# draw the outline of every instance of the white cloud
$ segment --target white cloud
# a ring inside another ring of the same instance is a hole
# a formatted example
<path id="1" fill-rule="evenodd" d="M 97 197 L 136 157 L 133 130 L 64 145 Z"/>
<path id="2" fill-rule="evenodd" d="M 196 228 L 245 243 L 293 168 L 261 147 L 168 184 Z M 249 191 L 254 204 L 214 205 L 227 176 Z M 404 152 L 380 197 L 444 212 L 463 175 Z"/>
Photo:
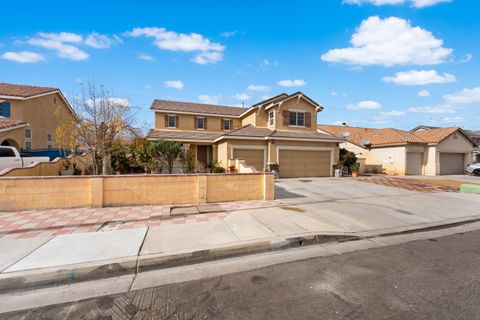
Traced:
<path id="1" fill-rule="evenodd" d="M 219 35 L 226 38 L 229 38 L 234 36 L 239 32 L 237 31 L 226 31 L 224 32 L 223 32 Z"/>
<path id="2" fill-rule="evenodd" d="M 448 57 L 452 54 L 453 50 L 443 47 L 443 41 L 434 37 L 430 31 L 417 27 L 413 27 L 409 21 L 401 18 L 393 17 L 382 19 L 377 16 L 372 16 L 362 22 L 360 26 L 352 36 L 351 41 L 351 47 L 331 50 L 321 56 L 321 59 L 328 62 L 333 62 L 364 66 L 371 65 L 395 66 L 396 65 L 432 65 L 444 63 Z"/>
<path id="3" fill-rule="evenodd" d="M 444 98 L 445 103 L 459 105 L 463 105 L 475 103 L 480 103 L 480 87 L 475 87 L 477 88 L 467 89 L 469 88 L 464 89 L 460 92 L 454 94 L 446 95 Z"/>
<path id="4" fill-rule="evenodd" d="M 220 96 L 203 95 L 199 95 L 198 98 L 199 101 L 203 103 L 210 104 L 218 104 L 219 102 Z"/>
<path id="5" fill-rule="evenodd" d="M 182 81 L 178 80 L 169 80 L 164 82 L 164 86 L 167 88 L 173 88 L 179 90 L 183 89 L 184 87 L 184 83 Z"/>
<path id="6" fill-rule="evenodd" d="M 406 113 L 405 111 L 401 111 L 393 110 L 391 111 L 381 112 L 381 117 L 396 117 L 405 115 Z"/>
<path id="7" fill-rule="evenodd" d="M 306 85 L 306 82 L 303 80 L 298 79 L 296 80 L 282 80 L 278 82 L 278 85 L 285 87 L 301 87 Z"/>
<path id="8" fill-rule="evenodd" d="M 247 90 L 251 91 L 262 92 L 267 92 L 271 90 L 271 87 L 263 85 L 254 85 L 252 84 L 247 87 Z"/>
<path id="9" fill-rule="evenodd" d="M 447 73 L 440 74 L 435 70 L 412 70 L 404 72 L 398 72 L 393 76 L 387 76 L 382 78 L 383 81 L 398 84 L 396 85 L 414 86 L 418 85 L 437 84 L 449 83 L 456 82 L 456 78 L 454 75 Z"/>
<path id="10" fill-rule="evenodd" d="M 234 99 L 241 100 L 247 100 L 251 99 L 251 96 L 247 95 L 249 94 L 241 93 L 236 93 L 233 97 Z"/>
<path id="11" fill-rule="evenodd" d="M 413 7 L 420 8 L 422 8 L 432 6 L 441 3 L 450 2 L 453 0 L 343 0 L 343 3 L 348 4 L 353 4 L 360 5 L 368 3 L 376 6 L 391 5 L 398 5 L 403 4 L 409 2 L 411 3 Z"/>
<path id="12" fill-rule="evenodd" d="M 418 97 L 428 97 L 430 96 L 430 92 L 427 90 L 422 90 L 418 92 Z"/>
<path id="13" fill-rule="evenodd" d="M 27 42 L 28 44 L 45 48 L 45 49 L 54 50 L 59 57 L 76 61 L 88 59 L 89 54 L 75 46 L 69 43 L 81 43 L 83 38 L 77 34 L 65 32 L 60 33 L 38 33 L 39 37 L 35 38 L 30 38 Z"/>
<path id="14" fill-rule="evenodd" d="M 453 123 L 457 123 L 464 122 L 465 119 L 462 117 L 445 117 L 441 119 L 441 122 L 446 123 L 452 124 Z"/>
<path id="15" fill-rule="evenodd" d="M 154 44 L 159 48 L 164 50 L 186 52 L 197 52 L 197 54 L 191 61 L 201 64 L 214 63 L 222 60 L 225 47 L 219 43 L 212 42 L 202 35 L 195 33 L 186 34 L 169 31 L 164 28 L 150 27 L 143 28 L 135 28 L 126 34 L 133 37 L 151 37 L 155 39 Z"/>
<path id="16" fill-rule="evenodd" d="M 441 114 L 451 114 L 455 113 L 466 106 L 471 104 L 480 103 L 480 87 L 476 87 L 474 88 L 466 88 L 459 92 L 453 94 L 445 95 L 442 100 L 444 100 L 439 105 L 433 106 L 424 106 L 412 107 L 407 110 L 410 112 L 418 113 Z"/>
<path id="17" fill-rule="evenodd" d="M 381 107 L 383 106 L 379 103 L 375 101 L 368 100 L 366 101 L 362 101 L 356 104 L 351 104 L 347 105 L 347 109 L 352 110 L 375 110 L 383 108 Z"/>
<path id="18" fill-rule="evenodd" d="M 139 54 L 138 57 L 140 60 L 149 61 L 155 61 L 155 58 L 153 56 L 146 54 Z"/>
<path id="19" fill-rule="evenodd" d="M 122 39 L 115 35 L 111 38 L 106 35 L 101 34 L 94 32 L 90 33 L 85 40 L 85 44 L 88 46 L 98 49 L 104 49 L 109 48 L 115 43 L 123 43 Z"/>
<path id="20" fill-rule="evenodd" d="M 337 92 L 333 91 L 329 94 L 332 96 L 338 96 Z"/>
<path id="21" fill-rule="evenodd" d="M 44 56 L 34 52 L 26 51 L 22 51 L 18 52 L 6 52 L 1 55 L 1 58 L 7 60 L 14 61 L 20 63 L 34 63 L 45 60 Z"/>
<path id="22" fill-rule="evenodd" d="M 470 54 L 466 54 L 464 58 L 461 61 L 460 59 L 460 63 L 467 63 L 471 61 L 474 57 L 474 55 L 469 53 Z"/>

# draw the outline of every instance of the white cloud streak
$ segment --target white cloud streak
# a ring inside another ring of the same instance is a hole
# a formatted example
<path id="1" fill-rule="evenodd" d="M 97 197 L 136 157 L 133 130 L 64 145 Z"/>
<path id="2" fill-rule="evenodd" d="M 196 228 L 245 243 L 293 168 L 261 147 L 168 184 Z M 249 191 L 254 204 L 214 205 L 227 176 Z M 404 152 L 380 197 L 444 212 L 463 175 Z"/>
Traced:
<path id="1" fill-rule="evenodd" d="M 301 87 L 306 85 L 306 83 L 305 81 L 300 79 L 295 79 L 297 80 L 282 80 L 278 82 L 278 85 L 284 87 Z"/>
<path id="2" fill-rule="evenodd" d="M 180 90 L 184 88 L 184 83 L 182 81 L 178 80 L 169 80 L 164 82 L 164 86 L 167 88 L 171 88 L 175 89 Z"/>
<path id="3" fill-rule="evenodd" d="M 7 60 L 13 61 L 19 63 L 34 63 L 42 61 L 46 60 L 44 59 L 46 58 L 42 55 L 34 52 L 28 51 L 21 51 L 19 52 L 6 52 L 1 55 L 1 58 Z"/>
<path id="4" fill-rule="evenodd" d="M 432 6 L 436 5 L 440 3 L 445 3 L 453 1 L 451 0 L 343 0 L 343 4 L 352 4 L 359 5 L 368 4 L 372 4 L 376 6 L 391 5 L 401 5 L 407 3 L 411 3 L 412 6 L 416 8 L 423 8 Z"/>
<path id="5" fill-rule="evenodd" d="M 356 104 L 348 104 L 346 108 L 350 110 L 377 110 L 382 108 L 382 105 L 379 103 L 375 101 L 369 100 L 365 101 L 362 101 Z"/>
<path id="6" fill-rule="evenodd" d="M 440 74 L 435 70 L 409 70 L 411 71 L 400 72 L 396 72 L 395 76 L 391 76 L 383 77 L 382 80 L 386 82 L 394 83 L 398 85 L 409 86 L 414 86 L 432 84 L 438 84 L 451 83 L 456 82 L 456 78 L 454 75 L 447 73 Z"/>

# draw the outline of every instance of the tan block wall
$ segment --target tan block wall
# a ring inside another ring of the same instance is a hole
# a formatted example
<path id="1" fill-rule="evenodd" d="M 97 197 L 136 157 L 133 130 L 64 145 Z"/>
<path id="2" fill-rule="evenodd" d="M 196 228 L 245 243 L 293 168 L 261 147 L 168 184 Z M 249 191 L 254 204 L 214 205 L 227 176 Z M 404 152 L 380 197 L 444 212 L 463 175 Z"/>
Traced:
<path id="1" fill-rule="evenodd" d="M 195 129 L 195 120 L 196 116 L 192 115 L 188 115 L 178 114 L 179 120 L 179 127 L 175 129 L 176 128 L 171 128 L 165 127 L 165 117 L 168 113 L 155 112 L 155 129 L 170 130 L 200 131 L 215 132 L 223 132 L 221 125 L 221 119 L 230 119 L 234 121 L 232 123 L 233 129 L 241 127 L 241 120 L 237 118 L 232 118 L 224 117 L 226 118 L 216 117 L 212 117 L 206 116 L 207 122 L 207 128 L 204 130 L 199 130 Z"/>
<path id="2" fill-rule="evenodd" d="M 17 168 L 11 169 L 7 171 L 2 171 L 0 175 L 1 177 L 5 177 L 38 176 L 59 176 L 66 158 L 57 158 L 49 162 L 41 163 L 37 163 L 33 166 L 22 168 Z M 91 163 L 91 159 L 86 155 L 77 157 L 76 163 L 79 169 L 83 172 Z M 66 159 L 73 159 L 70 157 Z"/>
<path id="3" fill-rule="evenodd" d="M 63 208 L 116 206 L 195 204 L 209 202 L 274 199 L 274 184 L 273 175 L 260 173 L 261 174 L 229 174 L 165 175 L 99 176 L 45 177 L 16 177 L 0 178 L 0 211 L 42 210 L 46 209 Z"/>
<path id="4" fill-rule="evenodd" d="M 54 148 L 58 148 L 54 140 L 56 129 L 62 124 L 74 119 L 74 116 L 59 94 L 56 93 L 26 100 L 7 100 L 11 105 L 11 115 L 10 119 L 22 120 L 27 122 L 31 126 L 27 127 L 32 130 L 32 149 L 46 149 L 50 144 Z M 53 141 L 48 142 L 48 134 L 52 135 Z M 21 147 L 25 148 L 25 142 Z M 22 129 L 24 135 L 25 128 Z"/>
<path id="5" fill-rule="evenodd" d="M 383 172 L 389 175 L 406 175 L 406 159 L 407 155 L 405 146 L 400 147 L 376 148 L 370 150 L 370 151 L 366 157 L 366 167 L 373 166 L 382 166 Z"/>

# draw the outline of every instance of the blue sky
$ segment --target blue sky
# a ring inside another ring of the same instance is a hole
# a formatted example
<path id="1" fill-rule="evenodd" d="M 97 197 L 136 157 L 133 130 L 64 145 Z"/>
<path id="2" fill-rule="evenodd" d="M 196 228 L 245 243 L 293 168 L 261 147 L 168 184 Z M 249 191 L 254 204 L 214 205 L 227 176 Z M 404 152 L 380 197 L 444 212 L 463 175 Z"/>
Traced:
<path id="1" fill-rule="evenodd" d="M 478 17 L 480 2 L 471 0 L 385 0 L 257 1 L 244 0 L 235 2 L 203 1 L 143 1 L 141 5 L 128 1 L 47 1 L 9 1 L 2 5 L 3 16 L 0 31 L 0 82 L 6 82 L 59 87 L 69 97 L 80 92 L 80 83 L 92 80 L 112 90 L 114 97 L 130 99 L 132 105 L 138 107 L 137 121 L 151 127 L 154 119 L 148 107 L 154 98 L 216 103 L 230 105 L 249 105 L 279 93 L 302 91 L 326 107 L 318 122 L 330 124 L 345 122 L 353 126 L 411 128 L 419 124 L 444 126 L 459 125 L 468 129 L 480 129 L 480 21 Z"/>

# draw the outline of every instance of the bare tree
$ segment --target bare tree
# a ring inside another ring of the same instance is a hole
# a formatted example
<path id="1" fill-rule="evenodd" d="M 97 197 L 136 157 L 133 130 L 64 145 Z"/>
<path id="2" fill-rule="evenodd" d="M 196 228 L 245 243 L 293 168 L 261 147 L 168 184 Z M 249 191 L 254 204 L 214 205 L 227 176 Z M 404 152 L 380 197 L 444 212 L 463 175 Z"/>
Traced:
<path id="1" fill-rule="evenodd" d="M 101 86 L 96 86 L 93 82 L 89 82 L 86 87 L 82 86 L 82 93 L 78 96 L 74 96 L 72 102 L 73 107 L 78 116 L 78 120 L 70 121 L 61 125 L 56 132 L 56 140 L 65 148 L 70 150 L 74 154 L 80 151 L 85 151 L 90 155 L 94 174 L 107 174 L 112 148 L 116 142 L 124 143 L 126 139 L 136 135 L 133 118 L 132 109 L 128 100 L 124 99 L 113 98 L 105 87 Z"/>

